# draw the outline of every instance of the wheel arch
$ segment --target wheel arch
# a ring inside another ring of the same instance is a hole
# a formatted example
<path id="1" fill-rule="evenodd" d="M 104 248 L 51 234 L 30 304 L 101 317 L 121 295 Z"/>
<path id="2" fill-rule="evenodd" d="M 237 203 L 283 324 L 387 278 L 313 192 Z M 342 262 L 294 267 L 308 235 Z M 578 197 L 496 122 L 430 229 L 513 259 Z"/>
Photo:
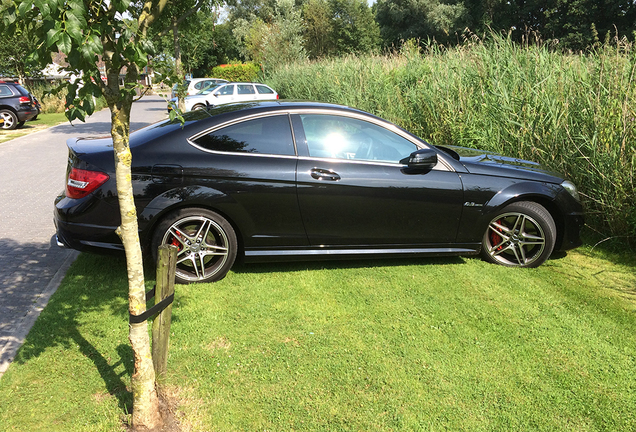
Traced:
<path id="1" fill-rule="evenodd" d="M 145 223 L 140 234 L 142 246 L 145 250 L 149 251 L 152 243 L 152 238 L 158 224 L 170 214 L 176 211 L 189 208 L 200 208 L 215 212 L 227 220 L 234 230 L 236 235 L 238 246 L 238 257 L 244 257 L 244 235 L 235 219 L 240 219 L 236 212 L 228 211 L 228 209 L 233 208 L 239 209 L 238 204 L 226 194 L 212 188 L 200 187 L 196 189 L 202 197 L 191 199 L 179 199 L 180 195 L 191 195 L 191 187 L 183 187 L 169 190 L 154 198 L 143 210 L 139 216 L 139 220 Z"/>
<path id="2" fill-rule="evenodd" d="M 556 238 L 554 250 L 559 250 L 564 239 L 565 220 L 563 212 L 556 203 L 556 198 L 560 192 L 557 185 L 548 183 L 528 182 L 521 182 L 512 186 L 495 195 L 485 206 L 484 216 L 479 225 L 482 232 L 490 221 L 493 215 L 505 207 L 513 203 L 525 201 L 537 203 L 546 209 L 554 221 L 556 228 Z"/>

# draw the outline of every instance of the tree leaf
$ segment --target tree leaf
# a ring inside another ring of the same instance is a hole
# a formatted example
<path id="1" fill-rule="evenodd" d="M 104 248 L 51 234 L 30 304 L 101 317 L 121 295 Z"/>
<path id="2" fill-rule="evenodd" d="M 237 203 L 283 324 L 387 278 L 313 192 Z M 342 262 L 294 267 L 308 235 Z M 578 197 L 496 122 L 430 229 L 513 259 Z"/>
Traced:
<path id="1" fill-rule="evenodd" d="M 46 46 L 47 48 L 58 42 L 59 39 L 61 35 L 61 31 L 59 29 L 53 28 L 46 33 Z"/>
<path id="2" fill-rule="evenodd" d="M 67 33 L 66 33 L 61 32 L 60 35 L 59 39 L 57 42 L 58 49 L 63 53 L 67 55 L 71 52 L 72 46 L 72 44 L 71 39 Z"/>
<path id="3" fill-rule="evenodd" d="M 14 6 L 10 6 L 4 13 L 3 21 L 7 26 L 14 23 L 16 20 L 16 10 Z"/>
<path id="4" fill-rule="evenodd" d="M 24 16 L 28 10 L 29 11 L 32 7 L 32 2 L 30 1 L 22 1 L 18 6 L 18 13 L 20 16 Z"/>
<path id="5" fill-rule="evenodd" d="M 79 21 L 74 14 L 68 12 L 66 15 L 66 30 L 72 39 L 78 41 L 82 40 L 82 29 L 81 25 Z"/>

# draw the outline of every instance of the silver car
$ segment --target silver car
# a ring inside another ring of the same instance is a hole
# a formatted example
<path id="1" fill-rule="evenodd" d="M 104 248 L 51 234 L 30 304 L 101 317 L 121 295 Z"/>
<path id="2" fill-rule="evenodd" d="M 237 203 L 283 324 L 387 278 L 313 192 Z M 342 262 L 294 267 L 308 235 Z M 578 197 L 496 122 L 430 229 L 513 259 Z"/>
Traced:
<path id="1" fill-rule="evenodd" d="M 268 86 L 260 83 L 233 82 L 209 87 L 197 94 L 192 96 L 188 96 L 184 99 L 186 112 L 199 109 L 203 109 L 207 106 L 214 106 L 236 102 L 243 102 L 280 99 L 278 93 Z M 175 105 L 177 104 L 176 97 L 170 101 Z"/>

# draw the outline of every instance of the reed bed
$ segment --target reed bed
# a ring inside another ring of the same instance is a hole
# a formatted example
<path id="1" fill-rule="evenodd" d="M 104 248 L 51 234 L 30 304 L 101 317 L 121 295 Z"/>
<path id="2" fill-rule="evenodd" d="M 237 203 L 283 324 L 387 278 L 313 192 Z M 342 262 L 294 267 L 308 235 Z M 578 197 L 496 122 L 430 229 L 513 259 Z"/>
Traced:
<path id="1" fill-rule="evenodd" d="M 541 162 L 550 169 L 563 173 L 578 185 L 584 199 L 588 227 L 605 239 L 620 240 L 620 244 L 636 245 L 636 195 L 634 189 L 634 170 L 636 159 L 636 106 L 635 97 L 636 47 L 628 41 L 616 39 L 590 53 L 575 54 L 558 52 L 540 44 L 521 46 L 500 35 L 485 41 L 470 38 L 462 45 L 451 49 L 430 45 L 421 50 L 415 43 L 407 43 L 400 52 L 387 55 L 352 56 L 283 66 L 267 75 L 266 80 L 284 98 L 316 100 L 350 105 L 388 119 L 434 144 L 474 147 Z"/>

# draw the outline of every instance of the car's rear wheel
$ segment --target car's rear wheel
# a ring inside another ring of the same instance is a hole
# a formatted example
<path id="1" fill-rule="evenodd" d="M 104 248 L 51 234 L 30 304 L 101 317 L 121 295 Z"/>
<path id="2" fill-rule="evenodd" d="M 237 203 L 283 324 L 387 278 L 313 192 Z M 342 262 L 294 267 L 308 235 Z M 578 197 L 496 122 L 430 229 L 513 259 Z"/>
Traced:
<path id="1" fill-rule="evenodd" d="M 19 122 L 17 117 L 15 113 L 8 109 L 2 109 L 0 112 L 0 117 L 4 118 L 4 122 L 2 125 L 2 129 L 8 130 L 12 130 L 18 127 Z"/>
<path id="2" fill-rule="evenodd" d="M 554 248 L 556 237 L 556 227 L 553 219 L 548 211 L 542 206 L 534 202 L 527 202 L 523 201 L 511 204 L 502 209 L 500 213 L 492 219 L 487 228 L 482 241 L 482 256 L 486 261 L 510 267 L 537 267 L 548 259 Z"/>
<path id="3" fill-rule="evenodd" d="M 189 208 L 173 212 L 160 222 L 153 235 L 152 248 L 153 256 L 156 260 L 158 246 L 165 244 L 174 245 L 178 248 L 176 271 L 176 282 L 181 283 L 204 282 L 212 282 L 220 280 L 226 275 L 235 261 L 238 249 L 236 235 L 230 223 L 224 218 L 216 213 L 206 209 L 196 208 Z"/>
<path id="4" fill-rule="evenodd" d="M 197 110 L 201 110 L 206 108 L 206 106 L 201 104 L 196 104 L 198 105 L 193 106 L 192 110 L 194 111 Z"/>

